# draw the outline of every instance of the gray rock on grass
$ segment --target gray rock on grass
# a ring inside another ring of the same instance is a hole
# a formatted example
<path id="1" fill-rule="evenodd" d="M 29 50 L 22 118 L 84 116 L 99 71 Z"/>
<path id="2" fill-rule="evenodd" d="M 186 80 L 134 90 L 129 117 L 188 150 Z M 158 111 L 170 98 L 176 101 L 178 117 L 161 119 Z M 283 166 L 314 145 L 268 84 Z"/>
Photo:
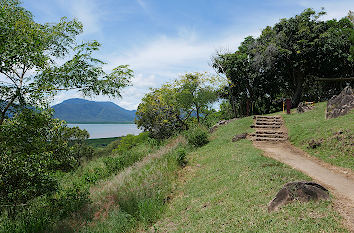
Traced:
<path id="1" fill-rule="evenodd" d="M 340 94 L 332 97 L 327 103 L 326 115 L 326 119 L 336 118 L 340 116 L 342 116 L 350 112 L 350 110 L 354 108 L 354 94 L 352 89 L 350 86 L 346 86 Z"/>
<path id="2" fill-rule="evenodd" d="M 324 200 L 329 198 L 329 194 L 328 190 L 321 185 L 314 182 L 300 181 L 296 182 L 292 182 L 285 184 L 281 190 L 277 194 L 275 198 L 269 203 L 268 208 L 268 212 L 275 211 L 280 207 L 289 203 L 296 200 L 303 202 L 307 202 L 311 200 L 315 200 L 315 201 L 319 200 L 324 199 Z"/>

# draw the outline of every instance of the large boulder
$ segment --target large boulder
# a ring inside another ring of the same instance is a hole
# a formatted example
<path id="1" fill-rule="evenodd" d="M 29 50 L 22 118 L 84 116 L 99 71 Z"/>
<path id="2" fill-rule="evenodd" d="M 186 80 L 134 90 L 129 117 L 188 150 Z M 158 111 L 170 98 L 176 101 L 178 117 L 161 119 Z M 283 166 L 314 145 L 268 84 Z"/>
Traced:
<path id="1" fill-rule="evenodd" d="M 300 200 L 298 201 L 306 202 L 312 200 L 329 199 L 329 194 L 328 190 L 319 184 L 314 182 L 300 181 L 292 182 L 285 184 L 281 190 L 277 194 L 275 198 L 269 203 L 268 208 L 269 212 L 276 210 L 281 206 L 289 203 L 295 200 Z"/>
<path id="2" fill-rule="evenodd" d="M 350 110 L 354 108 L 354 94 L 352 88 L 348 86 L 338 95 L 334 96 L 329 100 L 327 104 L 326 115 L 326 119 L 336 118 L 337 117 L 342 116 L 348 113 Z"/>
<path id="3" fill-rule="evenodd" d="M 232 142 L 236 142 L 242 139 L 246 139 L 248 135 L 248 133 L 243 133 L 241 134 L 236 135 L 232 138 Z"/>

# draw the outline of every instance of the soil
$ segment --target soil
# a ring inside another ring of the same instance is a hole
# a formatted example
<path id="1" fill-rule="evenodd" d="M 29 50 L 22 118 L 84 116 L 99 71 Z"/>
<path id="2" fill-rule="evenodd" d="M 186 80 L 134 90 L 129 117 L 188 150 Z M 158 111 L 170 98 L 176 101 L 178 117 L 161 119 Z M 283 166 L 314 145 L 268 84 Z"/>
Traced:
<path id="1" fill-rule="evenodd" d="M 312 157 L 303 151 L 293 146 L 288 141 L 275 143 L 254 141 L 254 145 L 258 148 L 264 151 L 266 156 L 273 158 L 294 168 L 304 173 L 320 184 L 329 189 L 334 196 L 334 206 L 341 214 L 344 218 L 345 224 L 350 231 L 354 232 L 354 173 L 350 170 L 330 165 Z"/>

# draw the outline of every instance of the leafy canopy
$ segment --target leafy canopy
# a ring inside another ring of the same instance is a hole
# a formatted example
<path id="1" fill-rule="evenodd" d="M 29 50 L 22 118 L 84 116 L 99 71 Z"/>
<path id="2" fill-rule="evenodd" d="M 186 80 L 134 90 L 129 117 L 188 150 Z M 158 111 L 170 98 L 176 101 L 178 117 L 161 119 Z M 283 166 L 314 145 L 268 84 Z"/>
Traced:
<path id="1" fill-rule="evenodd" d="M 64 17 L 58 23 L 48 24 L 42 24 L 34 22 L 32 14 L 21 6 L 19 0 L 0 0 L 0 123 L 1 125 L 8 112 L 12 110 L 17 106 L 31 105 L 36 106 L 45 106 L 48 100 L 60 91 L 76 90 L 86 95 L 108 95 L 114 97 L 119 97 L 122 88 L 128 86 L 133 75 L 133 71 L 126 65 L 117 66 L 111 73 L 106 73 L 103 69 L 104 62 L 92 56 L 94 52 L 98 50 L 101 45 L 97 41 L 87 42 L 79 44 L 75 40 L 82 31 L 82 24 L 75 19 L 71 21 Z"/>
<path id="2" fill-rule="evenodd" d="M 194 116 L 196 116 L 198 123 L 207 116 L 213 103 L 218 99 L 217 91 L 220 85 L 220 80 L 206 73 L 188 73 L 170 83 L 167 83 L 160 88 L 152 89 L 151 92 L 146 94 L 139 105 L 137 110 L 135 123 L 146 131 L 150 132 L 150 135 L 155 138 L 166 138 L 170 136 L 175 132 L 183 130 L 188 128 L 188 124 L 193 120 Z"/>
<path id="3" fill-rule="evenodd" d="M 320 21 L 320 17 L 326 13 L 322 11 L 317 13 L 311 9 L 307 9 L 300 14 L 287 19 L 283 19 L 272 27 L 266 27 L 258 38 L 246 37 L 237 50 L 232 53 L 218 53 L 213 59 L 213 66 L 217 72 L 224 74 L 229 81 L 229 85 L 226 89 L 229 95 L 237 101 L 239 115 L 244 115 L 246 107 L 252 108 L 254 114 L 265 113 L 280 109 L 282 99 L 290 97 L 295 106 L 302 100 L 310 100 L 317 101 L 325 99 L 337 93 L 341 87 L 334 82 L 318 81 L 325 78 L 331 81 L 337 78 L 348 78 L 354 74 L 354 63 L 350 60 L 351 38 L 353 31 L 353 24 L 347 17 L 337 20 Z"/>

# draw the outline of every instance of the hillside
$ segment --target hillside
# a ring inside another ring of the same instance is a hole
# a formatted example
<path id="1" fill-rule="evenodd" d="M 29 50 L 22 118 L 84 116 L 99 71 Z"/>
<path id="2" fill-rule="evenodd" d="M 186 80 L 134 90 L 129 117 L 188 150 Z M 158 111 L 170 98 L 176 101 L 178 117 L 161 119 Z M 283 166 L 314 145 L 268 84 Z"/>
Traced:
<path id="1" fill-rule="evenodd" d="M 152 203 L 139 214 L 139 218 L 151 220 L 144 224 L 134 222 L 131 214 L 123 214 L 124 208 L 119 208 L 110 213 L 103 221 L 91 227 L 86 228 L 84 232 L 119 232 L 123 229 L 127 232 L 131 231 L 172 232 L 320 232 L 348 232 L 343 223 L 343 219 L 334 207 L 332 201 L 326 201 L 302 203 L 295 202 L 282 207 L 280 211 L 267 213 L 267 205 L 274 197 L 277 192 L 285 183 L 300 180 L 312 180 L 310 177 L 284 164 L 263 155 L 262 151 L 255 148 L 249 140 L 242 140 L 236 143 L 231 140 L 234 135 L 253 131 L 250 127 L 253 121 L 252 117 L 246 117 L 221 127 L 211 135 L 211 142 L 205 146 L 197 149 L 193 149 L 187 154 L 188 166 L 179 172 L 177 183 L 171 194 L 167 197 L 166 208 L 161 207 Z M 112 186 L 116 180 L 112 179 L 108 183 Z M 124 199 L 125 201 L 131 200 L 133 206 L 134 199 Z M 96 190 L 103 190 L 100 185 Z M 141 179 L 144 184 L 149 182 Z"/>
<path id="2" fill-rule="evenodd" d="M 311 180 L 311 178 L 273 159 L 263 156 L 261 151 L 255 148 L 249 140 L 242 140 L 235 143 L 231 141 L 233 135 L 251 131 L 250 126 L 253 121 L 252 117 L 247 117 L 222 127 L 213 134 L 213 140 L 207 145 L 188 155 L 189 163 L 182 180 L 178 186 L 164 216 L 151 227 L 157 232 L 346 232 L 341 223 L 341 218 L 333 208 L 330 201 L 313 202 L 303 203 L 295 202 L 285 206 L 278 212 L 267 213 L 267 205 L 281 187 L 288 182 L 300 180 Z"/>
<path id="3" fill-rule="evenodd" d="M 292 144 L 302 149 L 311 155 L 333 165 L 348 168 L 354 171 L 354 150 L 353 146 L 354 126 L 353 122 L 354 118 L 354 112 L 353 110 L 347 115 L 336 118 L 326 120 L 325 117 L 326 102 L 315 104 L 315 108 L 311 111 L 300 114 L 293 112 L 289 115 L 283 114 L 286 126 L 288 127 L 289 139 Z M 310 142 L 318 144 L 316 146 L 310 146 Z"/>
<path id="4" fill-rule="evenodd" d="M 59 104 L 52 106 L 55 111 L 54 117 L 67 121 L 69 123 L 126 123 L 133 122 L 135 117 L 135 110 L 127 110 L 111 102 L 102 102 L 90 101 L 82 99 L 75 98 L 66 100 Z"/>

